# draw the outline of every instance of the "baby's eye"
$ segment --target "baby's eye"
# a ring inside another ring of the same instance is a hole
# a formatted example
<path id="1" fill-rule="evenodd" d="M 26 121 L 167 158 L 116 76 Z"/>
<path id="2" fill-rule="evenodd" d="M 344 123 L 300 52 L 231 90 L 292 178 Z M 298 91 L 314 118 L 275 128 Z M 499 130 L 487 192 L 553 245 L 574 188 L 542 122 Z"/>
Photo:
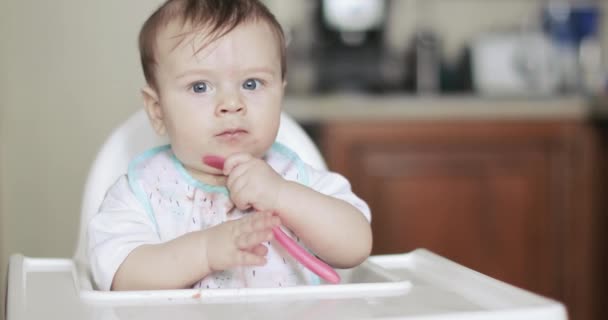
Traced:
<path id="1" fill-rule="evenodd" d="M 247 90 L 255 90 L 260 83 L 261 85 L 261 82 L 259 80 L 255 79 L 247 79 L 243 84 L 243 88 Z"/>
<path id="2" fill-rule="evenodd" d="M 208 89 L 207 84 L 204 82 L 197 82 L 193 84 L 192 83 L 192 88 L 193 92 L 198 93 L 205 93 Z"/>

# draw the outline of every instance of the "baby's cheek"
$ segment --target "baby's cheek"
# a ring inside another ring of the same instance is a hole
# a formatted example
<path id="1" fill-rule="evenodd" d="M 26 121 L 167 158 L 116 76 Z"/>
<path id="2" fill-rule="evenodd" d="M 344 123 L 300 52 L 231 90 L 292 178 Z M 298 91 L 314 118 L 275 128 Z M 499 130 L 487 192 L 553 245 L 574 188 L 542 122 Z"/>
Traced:
<path id="1" fill-rule="evenodd" d="M 196 149 L 196 145 L 189 141 L 189 139 L 182 140 L 172 140 L 171 144 L 173 152 L 178 160 L 185 165 L 192 168 L 198 168 L 202 167 L 200 152 Z"/>

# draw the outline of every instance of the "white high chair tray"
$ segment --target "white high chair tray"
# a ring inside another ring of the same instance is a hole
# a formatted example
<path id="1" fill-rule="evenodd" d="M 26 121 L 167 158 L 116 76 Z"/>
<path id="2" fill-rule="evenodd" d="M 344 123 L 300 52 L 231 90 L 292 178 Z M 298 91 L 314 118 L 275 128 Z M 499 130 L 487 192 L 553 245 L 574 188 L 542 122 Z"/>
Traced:
<path id="1" fill-rule="evenodd" d="M 406 254 L 374 256 L 357 268 L 340 271 L 344 284 L 263 289 L 259 288 L 236 289 L 144 291 L 128 292 L 101 292 L 88 289 L 73 260 L 28 258 L 21 255 L 11 256 L 7 297 L 7 320 L 24 319 L 161 319 L 277 319 L 285 320 L 304 319 L 343 319 L 347 318 L 368 319 L 489 319 L 494 320 L 511 319 L 558 320 L 567 319 L 566 310 L 560 303 L 522 290 L 473 271 L 423 249 L 419 249 Z"/>

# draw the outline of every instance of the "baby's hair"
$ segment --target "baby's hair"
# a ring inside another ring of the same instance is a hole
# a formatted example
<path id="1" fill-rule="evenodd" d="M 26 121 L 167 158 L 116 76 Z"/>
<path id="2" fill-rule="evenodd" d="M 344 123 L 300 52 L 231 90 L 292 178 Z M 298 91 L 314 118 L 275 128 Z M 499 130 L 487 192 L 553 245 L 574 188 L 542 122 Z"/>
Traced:
<path id="1" fill-rule="evenodd" d="M 242 23 L 262 21 L 267 23 L 278 40 L 281 60 L 281 77 L 285 79 L 286 67 L 286 46 L 283 30 L 273 14 L 258 0 L 168 0 L 153 13 L 144 24 L 139 35 L 139 43 L 140 57 L 145 78 L 149 85 L 156 88 L 156 80 L 154 74 L 154 68 L 156 64 L 155 53 L 158 35 L 163 27 L 167 26 L 171 22 L 177 20 L 184 26 L 188 25 L 191 31 L 176 36 L 184 38 L 188 35 L 195 32 L 204 31 L 207 35 L 205 43 L 208 44 L 228 33 Z M 194 53 L 203 49 L 204 45 Z"/>

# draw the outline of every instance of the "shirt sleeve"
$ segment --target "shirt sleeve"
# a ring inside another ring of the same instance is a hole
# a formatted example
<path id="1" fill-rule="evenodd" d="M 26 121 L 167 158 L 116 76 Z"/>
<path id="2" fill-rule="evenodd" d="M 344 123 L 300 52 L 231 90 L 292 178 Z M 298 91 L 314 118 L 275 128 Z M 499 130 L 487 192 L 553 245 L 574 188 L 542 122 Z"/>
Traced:
<path id="1" fill-rule="evenodd" d="M 97 214 L 93 217 L 88 226 L 88 255 L 94 280 L 98 290 L 110 291 L 114 276 L 119 267 L 129 254 L 137 247 L 144 244 L 156 244 L 161 242 L 155 228 L 154 224 L 150 219 L 143 206 L 134 195 L 130 187 L 126 176 L 121 176 L 118 180 L 108 191 Z"/>
<path id="2" fill-rule="evenodd" d="M 369 207 L 365 201 L 364 201 L 352 192 L 350 184 L 346 178 L 339 174 L 329 171 L 316 169 L 306 164 L 306 170 L 308 171 L 309 183 L 311 188 L 326 195 L 334 197 L 345 201 L 352 205 L 360 211 L 369 222 L 371 222 L 371 213 Z"/>

